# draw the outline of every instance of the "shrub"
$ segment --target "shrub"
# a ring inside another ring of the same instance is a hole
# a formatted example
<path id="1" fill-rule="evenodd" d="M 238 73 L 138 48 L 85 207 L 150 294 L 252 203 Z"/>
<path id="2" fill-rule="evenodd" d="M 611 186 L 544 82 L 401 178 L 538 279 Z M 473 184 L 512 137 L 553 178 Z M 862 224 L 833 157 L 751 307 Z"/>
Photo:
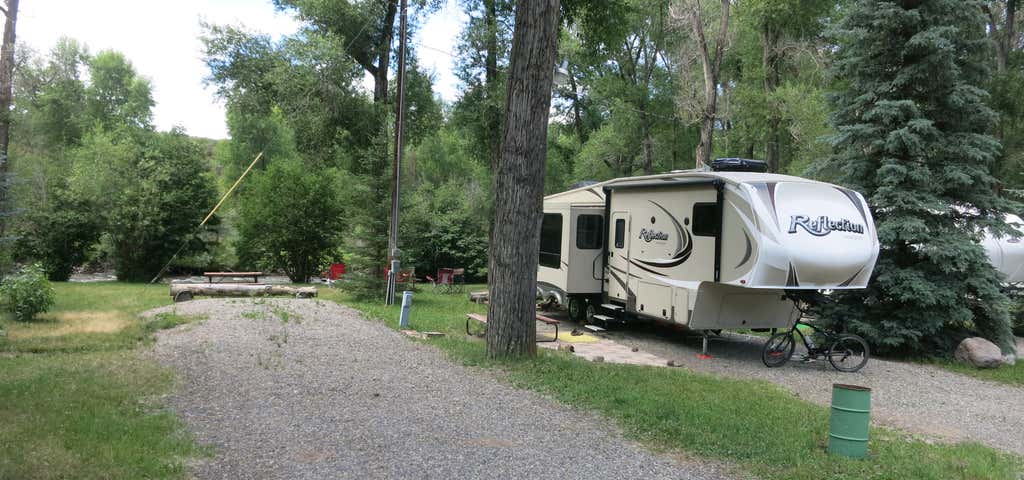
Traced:
<path id="1" fill-rule="evenodd" d="M 36 264 L 25 267 L 15 274 L 5 278 L 0 287 L 0 300 L 5 311 L 11 313 L 17 321 L 30 321 L 38 314 L 46 312 L 55 304 L 55 291 L 47 279 L 46 274 L 41 265 Z"/>
<path id="2" fill-rule="evenodd" d="M 1013 299 L 1013 304 L 1011 308 L 1011 319 L 1013 323 L 1013 333 L 1018 336 L 1024 336 L 1024 296 L 1015 296 Z M 1017 352 L 1021 354 L 1024 354 L 1024 352 Z"/>
<path id="3" fill-rule="evenodd" d="M 339 186 L 335 183 L 336 172 L 330 169 L 311 168 L 296 159 L 278 158 L 265 171 L 254 174 L 240 204 L 237 251 L 243 270 L 255 264 L 262 268 L 283 270 L 293 282 L 305 282 L 311 276 L 320 272 L 338 243 L 342 226 L 342 205 L 338 196 Z"/>
<path id="4" fill-rule="evenodd" d="M 100 215 L 92 204 L 77 198 L 63 188 L 55 188 L 51 194 L 52 198 L 48 204 L 31 210 L 22 217 L 22 229 L 18 247 L 22 255 L 40 261 L 50 281 L 67 281 L 75 267 L 85 262 L 90 249 L 100 237 Z"/>

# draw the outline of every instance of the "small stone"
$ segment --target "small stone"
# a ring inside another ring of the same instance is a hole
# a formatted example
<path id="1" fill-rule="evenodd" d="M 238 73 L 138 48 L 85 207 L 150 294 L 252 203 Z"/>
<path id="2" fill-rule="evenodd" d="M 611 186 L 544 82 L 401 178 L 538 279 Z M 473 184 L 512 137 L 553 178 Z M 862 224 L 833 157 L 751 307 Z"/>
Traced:
<path id="1" fill-rule="evenodd" d="M 632 347 L 631 350 L 633 352 L 638 352 L 639 350 L 639 348 L 637 347 Z"/>
<path id="2" fill-rule="evenodd" d="M 676 364 L 674 360 L 669 360 L 666 362 L 667 366 L 672 367 L 676 366 Z"/>
<path id="3" fill-rule="evenodd" d="M 596 356 L 591 360 L 594 362 L 604 362 L 604 357 L 602 356 Z"/>

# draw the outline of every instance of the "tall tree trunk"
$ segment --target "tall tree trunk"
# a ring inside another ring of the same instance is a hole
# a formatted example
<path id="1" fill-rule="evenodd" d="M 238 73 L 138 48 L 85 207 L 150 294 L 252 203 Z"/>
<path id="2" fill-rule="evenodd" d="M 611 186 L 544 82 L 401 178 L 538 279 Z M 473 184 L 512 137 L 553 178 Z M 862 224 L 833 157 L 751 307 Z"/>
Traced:
<path id="1" fill-rule="evenodd" d="M 689 15 L 700 56 L 704 77 L 705 104 L 701 114 L 701 129 L 700 142 L 695 150 L 696 167 L 700 168 L 709 163 L 713 150 L 714 129 L 717 111 L 718 88 L 720 68 L 728 32 L 730 9 L 730 0 L 721 0 L 722 6 L 719 29 L 713 54 L 711 53 L 704 31 L 699 1 L 691 2 Z"/>
<path id="2" fill-rule="evenodd" d="M 487 38 L 485 42 L 485 66 L 486 70 L 485 75 L 485 84 L 489 87 L 493 86 L 498 77 L 498 31 L 497 8 L 497 0 L 484 0 L 485 12 L 485 24 L 487 28 Z"/>
<path id="3" fill-rule="evenodd" d="M 778 48 L 779 32 L 767 22 L 762 27 L 762 35 L 764 82 L 765 97 L 771 102 L 774 94 L 778 87 L 780 77 Z M 773 105 L 768 105 L 767 132 L 765 155 L 768 171 L 774 173 L 779 171 L 780 165 L 779 145 L 781 117 Z"/>
<path id="4" fill-rule="evenodd" d="M 1007 69 L 1009 61 L 1009 56 L 1017 44 L 1015 25 L 1016 17 L 1016 10 L 1018 5 L 1017 0 L 1007 0 L 1007 7 L 1004 34 L 1005 49 L 1003 55 L 1001 55 L 1001 60 L 998 71 L 1002 72 Z"/>
<path id="5" fill-rule="evenodd" d="M 8 157 L 10 134 L 10 108 L 12 101 L 12 90 L 15 47 L 15 30 L 17 18 L 19 0 L 6 0 L 6 7 L 2 10 L 6 17 L 2 45 L 0 49 L 0 243 L 5 238 L 7 223 L 6 219 L 9 182 L 8 175 Z"/>
<path id="6" fill-rule="evenodd" d="M 654 173 L 653 162 L 653 142 L 650 131 L 650 121 L 649 116 L 646 110 L 646 99 L 641 99 L 639 111 L 641 123 L 642 144 L 643 154 L 643 170 L 646 175 L 650 175 Z"/>
<path id="7" fill-rule="evenodd" d="M 387 0 L 387 7 L 381 32 L 381 37 L 378 46 L 375 72 L 371 72 L 374 77 L 374 103 L 387 103 L 388 99 L 388 75 L 390 63 L 390 58 L 394 34 L 394 23 L 397 12 L 397 0 Z"/>
<path id="8" fill-rule="evenodd" d="M 487 125 L 488 137 L 488 157 L 493 171 L 496 164 L 499 150 L 501 126 L 500 109 L 497 103 L 498 83 L 498 23 L 497 0 L 484 0 L 485 18 L 485 24 L 487 28 L 485 46 L 485 121 Z"/>
<path id="9" fill-rule="evenodd" d="M 572 92 L 573 123 L 580 145 L 582 145 L 586 143 L 588 139 L 588 134 L 583 125 L 582 110 L 580 103 L 579 88 L 574 76 L 574 73 L 571 64 L 568 68 L 568 76 Z"/>
<path id="10" fill-rule="evenodd" d="M 536 276 L 539 252 L 539 234 L 542 212 L 548 123 L 559 20 L 559 0 L 518 0 L 507 90 L 506 115 L 500 152 L 494 174 L 495 208 L 493 233 L 489 259 L 489 289 L 491 298 L 486 339 L 488 355 L 492 357 L 531 356 L 536 354 Z"/>
<path id="11" fill-rule="evenodd" d="M 1005 0 L 1005 10 L 1002 17 L 1002 23 L 989 4 L 982 4 L 982 8 L 989 18 L 989 32 L 996 48 L 996 62 L 997 72 L 1001 73 L 1006 71 L 1008 67 L 1010 54 L 1016 45 L 1016 33 L 1015 29 L 1016 11 L 1018 4 L 1017 0 Z"/>

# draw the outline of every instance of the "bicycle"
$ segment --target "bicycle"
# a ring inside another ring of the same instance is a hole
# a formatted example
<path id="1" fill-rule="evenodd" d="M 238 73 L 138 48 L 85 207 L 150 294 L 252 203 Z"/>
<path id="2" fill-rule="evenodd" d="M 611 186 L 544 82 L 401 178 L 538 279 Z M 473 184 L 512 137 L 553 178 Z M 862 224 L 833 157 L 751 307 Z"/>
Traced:
<path id="1" fill-rule="evenodd" d="M 761 356 L 763 362 L 768 368 L 780 367 L 790 360 L 794 353 L 796 344 L 795 337 L 799 336 L 808 352 L 802 356 L 802 361 L 810 361 L 825 357 L 835 369 L 844 372 L 856 372 L 865 366 L 870 356 L 869 346 L 863 338 L 854 334 L 838 332 L 816 326 L 798 319 L 789 330 L 772 335 L 764 345 Z M 798 327 L 802 325 L 809 328 L 823 337 L 825 341 L 818 345 Z M 808 310 L 808 300 L 800 298 L 793 298 L 802 319 Z"/>

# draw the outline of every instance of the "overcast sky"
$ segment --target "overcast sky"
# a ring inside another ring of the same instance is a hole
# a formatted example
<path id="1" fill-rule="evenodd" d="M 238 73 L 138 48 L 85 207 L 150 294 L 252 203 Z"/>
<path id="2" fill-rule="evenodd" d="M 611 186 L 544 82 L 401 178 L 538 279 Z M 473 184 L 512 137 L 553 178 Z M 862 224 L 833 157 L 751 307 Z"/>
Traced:
<path id="1" fill-rule="evenodd" d="M 80 0 L 34 0 L 21 3 L 17 28 L 18 43 L 27 45 L 41 53 L 47 52 L 62 35 L 86 43 L 92 52 L 108 49 L 120 50 L 130 59 L 139 73 L 152 81 L 156 105 L 154 115 L 157 128 L 164 131 L 176 125 L 183 126 L 190 135 L 211 138 L 227 138 L 223 104 L 216 99 L 212 90 L 203 86 L 203 78 L 209 73 L 201 60 L 200 20 L 221 24 L 243 24 L 250 29 L 277 36 L 294 33 L 299 24 L 288 15 L 276 12 L 270 0 L 106 0 L 101 2 Z M 452 74 L 452 59 L 456 38 L 464 20 L 454 0 L 448 0 L 446 7 L 431 16 L 421 29 L 416 42 L 421 65 L 435 73 L 435 90 L 447 101 L 455 100 L 457 81 Z"/>

